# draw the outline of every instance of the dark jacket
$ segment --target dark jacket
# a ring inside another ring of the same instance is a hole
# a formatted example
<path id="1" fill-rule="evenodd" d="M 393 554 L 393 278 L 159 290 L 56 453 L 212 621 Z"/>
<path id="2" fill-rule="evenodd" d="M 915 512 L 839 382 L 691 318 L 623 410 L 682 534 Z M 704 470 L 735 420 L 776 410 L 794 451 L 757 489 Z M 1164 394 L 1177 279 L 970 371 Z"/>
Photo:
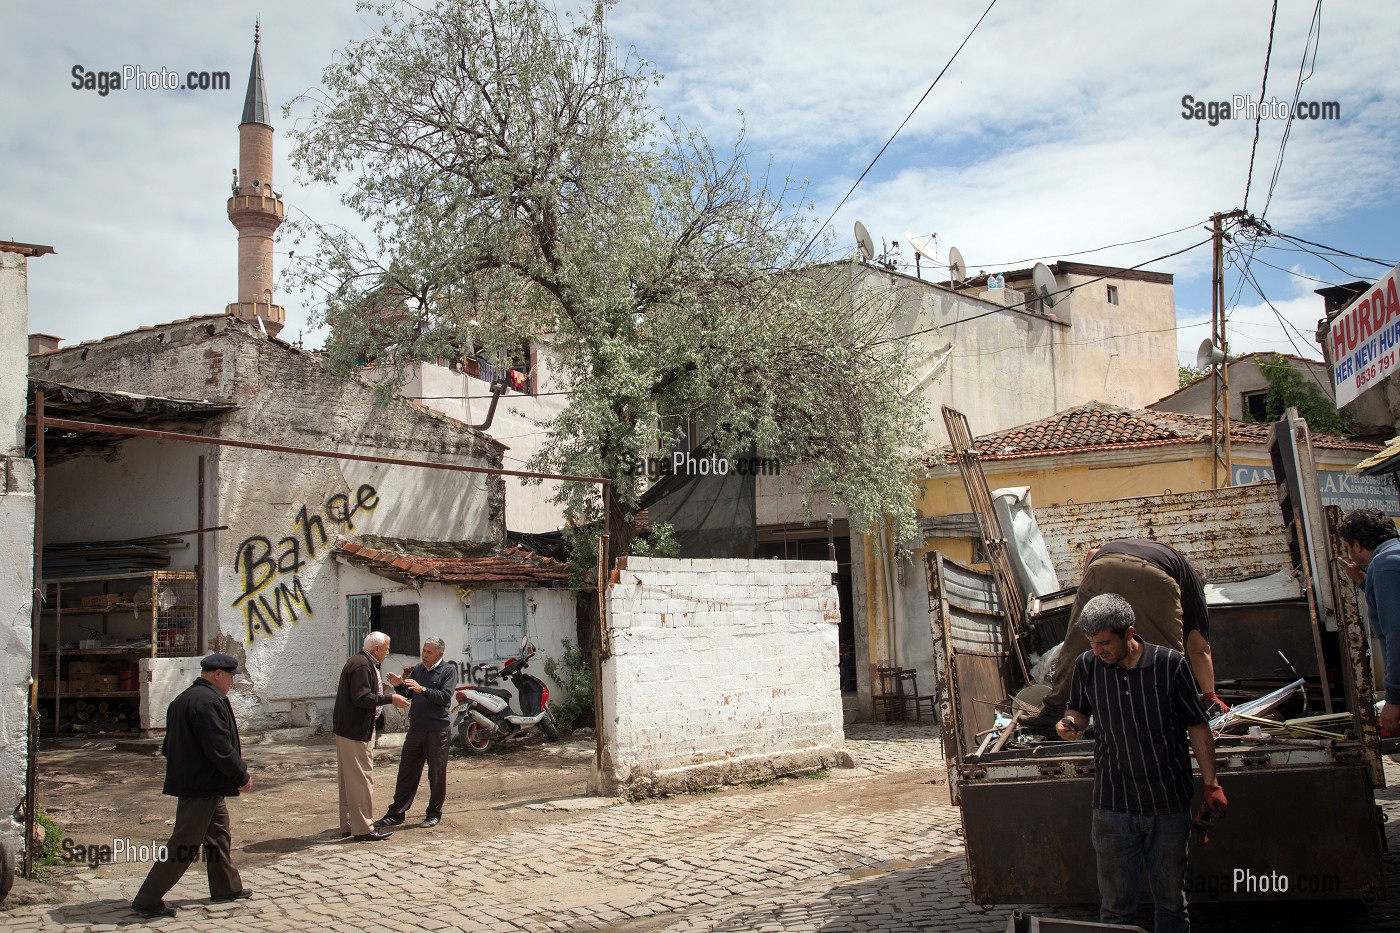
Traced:
<path id="1" fill-rule="evenodd" d="M 228 701 L 213 684 L 201 677 L 172 701 L 166 713 L 166 732 L 161 752 L 167 759 L 163 794 L 179 797 L 205 797 L 236 796 L 248 779 L 247 767 L 241 756 L 241 747 L 235 717 Z"/>
<path id="2" fill-rule="evenodd" d="M 450 731 L 449 709 L 458 679 L 457 667 L 450 661 L 442 659 L 434 672 L 420 662 L 408 677 L 424 687 L 423 692 L 414 692 L 401 684 L 395 691 L 410 699 L 408 730 L 435 732 Z"/>
<path id="3" fill-rule="evenodd" d="M 392 702 L 393 690 L 386 686 L 381 687 L 378 662 L 366 651 L 361 651 L 347 661 L 341 672 L 333 712 L 333 728 L 335 735 L 349 739 L 368 742 L 373 738 L 373 730 L 379 707 Z"/>

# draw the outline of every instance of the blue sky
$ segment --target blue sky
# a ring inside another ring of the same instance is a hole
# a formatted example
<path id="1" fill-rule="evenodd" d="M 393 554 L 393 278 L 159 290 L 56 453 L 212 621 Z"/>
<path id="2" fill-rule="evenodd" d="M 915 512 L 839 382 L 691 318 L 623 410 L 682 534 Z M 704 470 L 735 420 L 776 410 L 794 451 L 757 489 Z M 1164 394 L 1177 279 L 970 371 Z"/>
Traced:
<path id="1" fill-rule="evenodd" d="M 1208 101 L 1259 96 L 1271 6 L 1267 1 L 1155 3 L 1000 0 L 946 75 L 833 220 L 835 254 L 853 251 L 852 223 L 860 218 L 878 241 L 936 234 L 940 251 L 956 244 L 974 270 L 996 271 L 1192 226 L 1173 236 L 1072 258 L 1127 267 L 1203 240 L 1209 214 L 1241 206 L 1254 123 L 1183 120 L 1182 95 Z M 234 298 L 236 237 L 224 214 L 258 4 L 236 1 L 213 5 L 69 0 L 9 7 L 0 52 L 10 126 L 0 144 L 2 238 L 52 245 L 59 253 L 30 264 L 30 328 L 77 341 L 221 308 Z M 621 0 L 608 15 L 613 38 L 667 75 L 653 93 L 655 107 L 704 131 L 723 150 L 744 126 L 752 166 L 809 182 L 816 220 L 824 220 L 927 88 L 985 8 L 985 0 L 857 5 L 819 0 L 712 0 L 687 5 L 655 0 Z M 1400 261 L 1400 171 L 1400 76 L 1375 38 L 1400 36 L 1400 4 L 1325 3 L 1316 59 L 1302 99 L 1339 103 L 1341 120 L 1294 123 L 1266 220 L 1283 232 L 1371 257 Z M 1309 342 L 1323 306 L 1307 276 L 1333 283 L 1382 275 L 1386 267 L 1334 257 L 1343 270 L 1279 240 L 1257 254 L 1285 271 L 1252 266 L 1287 328 L 1247 285 L 1230 313 L 1230 349 L 1317 353 Z M 309 0 L 263 10 L 264 63 L 270 97 L 278 106 L 317 86 L 320 70 L 341 47 L 377 28 L 350 0 Z M 73 67 L 118 68 L 230 71 L 231 91 L 121 91 L 105 96 L 71 87 Z M 1181 357 L 1188 361 L 1209 329 L 1209 250 L 1204 247 L 1148 267 L 1175 275 Z M 1315 3 L 1282 0 L 1266 98 L 1291 99 Z M 323 223 L 346 218 L 333 189 L 301 185 L 285 160 L 299 107 L 279 122 L 277 183 L 290 207 Z M 1262 210 L 1285 122 L 1262 122 L 1249 208 Z M 283 293 L 290 338 L 306 331 L 311 296 Z M 1237 273 L 1229 272 L 1226 295 L 1235 294 Z"/>

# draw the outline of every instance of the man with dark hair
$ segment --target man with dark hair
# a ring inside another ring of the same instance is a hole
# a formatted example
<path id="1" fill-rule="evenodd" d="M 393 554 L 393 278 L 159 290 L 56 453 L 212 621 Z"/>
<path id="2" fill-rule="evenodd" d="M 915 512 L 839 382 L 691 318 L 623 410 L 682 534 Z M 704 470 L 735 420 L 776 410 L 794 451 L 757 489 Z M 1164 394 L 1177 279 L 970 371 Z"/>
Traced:
<path id="1" fill-rule="evenodd" d="M 1155 904 L 1155 933 L 1190 930 L 1183 885 L 1191 821 L 1189 807 L 1195 785 L 1187 746 L 1196 759 L 1203 780 L 1206 804 L 1222 814 L 1227 802 L 1216 776 L 1213 738 L 1187 661 L 1179 651 L 1143 642 L 1135 633 L 1133 609 L 1122 596 L 1104 593 L 1088 601 L 1076 622 L 1092 647 L 1074 661 L 1070 699 L 1056 732 L 1065 740 L 1081 739 L 1092 718 L 1095 730 L 1092 838 L 1097 857 L 1097 876 L 1101 897 L 1100 922 L 1128 924 L 1137 910 L 1144 868 Z"/>
<path id="2" fill-rule="evenodd" d="M 402 824 L 418 790 L 425 762 L 427 766 L 430 795 L 422 827 L 433 828 L 440 822 L 446 794 L 447 768 L 451 737 L 449 710 L 459 673 L 451 661 L 444 661 L 445 641 L 438 637 L 429 637 L 422 642 L 421 663 L 414 668 L 409 677 L 402 679 L 392 673 L 386 675 L 398 694 L 409 699 L 408 728 L 400 759 L 394 798 L 385 815 L 373 824 L 377 830 Z"/>
<path id="3" fill-rule="evenodd" d="M 1338 528 L 1338 534 L 1346 549 L 1349 562 L 1343 561 L 1343 567 L 1355 583 L 1363 584 L 1372 630 L 1381 643 L 1384 663 L 1384 701 L 1380 710 L 1381 726 L 1384 732 L 1394 733 L 1400 729 L 1400 541 L 1400 535 L 1391 519 L 1378 509 L 1359 509 L 1346 514 Z"/>
<path id="4" fill-rule="evenodd" d="M 251 789 L 252 781 L 242 757 L 237 725 L 227 695 L 239 665 L 235 657 L 217 652 L 201 660 L 201 676 L 170 703 L 166 715 L 166 732 L 161 751 L 167 760 L 163 794 L 178 797 L 174 827 L 163 857 L 153 865 L 130 906 L 146 918 L 174 916 L 175 910 L 165 905 L 163 896 L 176 884 L 191 864 L 199 860 L 202 847 L 211 899 L 219 903 L 251 897 L 251 889 L 243 887 L 240 875 L 232 863 L 230 824 L 225 798 Z"/>
<path id="5" fill-rule="evenodd" d="M 1145 641 L 1180 651 L 1187 657 L 1209 716 L 1219 715 L 1229 708 L 1215 693 L 1213 656 L 1210 651 L 1208 617 L 1202 580 L 1191 563 L 1175 549 L 1159 542 L 1143 539 L 1122 539 L 1109 542 L 1090 552 L 1071 613 L 1068 629 L 1053 669 L 1050 689 L 1039 713 L 1022 724 L 1032 729 L 1049 729 L 1061 717 L 1069 692 L 1074 662 L 1090 646 L 1076 623 L 1087 601 L 1103 593 L 1121 594 L 1132 606 L 1136 621 L 1135 630 Z"/>

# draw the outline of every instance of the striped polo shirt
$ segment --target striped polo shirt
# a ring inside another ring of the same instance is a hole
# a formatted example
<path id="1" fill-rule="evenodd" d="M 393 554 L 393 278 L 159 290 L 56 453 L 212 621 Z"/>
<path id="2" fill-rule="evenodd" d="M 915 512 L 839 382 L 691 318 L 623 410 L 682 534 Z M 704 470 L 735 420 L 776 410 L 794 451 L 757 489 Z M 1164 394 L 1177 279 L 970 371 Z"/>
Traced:
<path id="1" fill-rule="evenodd" d="M 1093 716 L 1096 733 L 1094 808 L 1147 815 L 1187 811 L 1194 787 L 1186 727 L 1208 721 L 1193 674 L 1184 656 L 1173 649 L 1145 643 L 1134 635 L 1143 652 L 1137 665 L 1130 669 L 1104 663 L 1088 650 L 1076 660 L 1068 708 Z"/>

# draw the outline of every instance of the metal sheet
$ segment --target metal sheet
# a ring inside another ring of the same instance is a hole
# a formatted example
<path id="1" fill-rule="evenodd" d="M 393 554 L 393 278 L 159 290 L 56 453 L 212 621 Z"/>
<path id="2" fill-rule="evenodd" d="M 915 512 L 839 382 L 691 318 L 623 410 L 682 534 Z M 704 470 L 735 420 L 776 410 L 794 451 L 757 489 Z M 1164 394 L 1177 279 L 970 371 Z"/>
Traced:
<path id="1" fill-rule="evenodd" d="M 1217 684 L 1226 681 L 1286 677 L 1290 674 L 1278 654 L 1281 650 L 1301 676 L 1316 677 L 1318 672 L 1313 640 L 1311 617 L 1305 604 L 1300 600 L 1290 602 L 1218 605 L 1210 608 L 1210 640 Z M 1314 689 L 1312 699 L 1319 700 Z"/>
<path id="2" fill-rule="evenodd" d="M 955 652 L 954 659 L 957 674 L 959 711 L 962 725 L 962 756 L 974 751 L 980 741 L 977 734 L 992 727 L 995 719 L 995 704 L 1007 702 L 1007 660 L 1005 655 L 981 656 Z"/>
<path id="3" fill-rule="evenodd" d="M 1084 559 L 1092 548 L 1107 541 L 1123 538 L 1144 538 L 1166 542 L 1203 568 L 1206 581 L 1237 580 L 1290 568 L 1287 539 L 1273 485 L 1258 485 L 1096 502 L 1037 507 L 1036 517 L 1063 586 L 1077 586 L 1082 577 Z"/>
<path id="4" fill-rule="evenodd" d="M 1385 893 L 1380 829 L 1366 765 L 1349 766 L 1223 773 L 1220 780 L 1231 800 L 1227 816 L 1214 830 L 1206 847 L 1192 846 L 1187 888 L 1190 902 L 1230 901 L 1374 899 Z M 1015 783 L 968 783 L 962 789 L 962 810 L 972 895 L 981 904 L 1046 903 L 1096 903 L 1099 898 L 1094 877 L 1095 856 L 1090 841 L 1092 778 L 1059 778 Z"/>

